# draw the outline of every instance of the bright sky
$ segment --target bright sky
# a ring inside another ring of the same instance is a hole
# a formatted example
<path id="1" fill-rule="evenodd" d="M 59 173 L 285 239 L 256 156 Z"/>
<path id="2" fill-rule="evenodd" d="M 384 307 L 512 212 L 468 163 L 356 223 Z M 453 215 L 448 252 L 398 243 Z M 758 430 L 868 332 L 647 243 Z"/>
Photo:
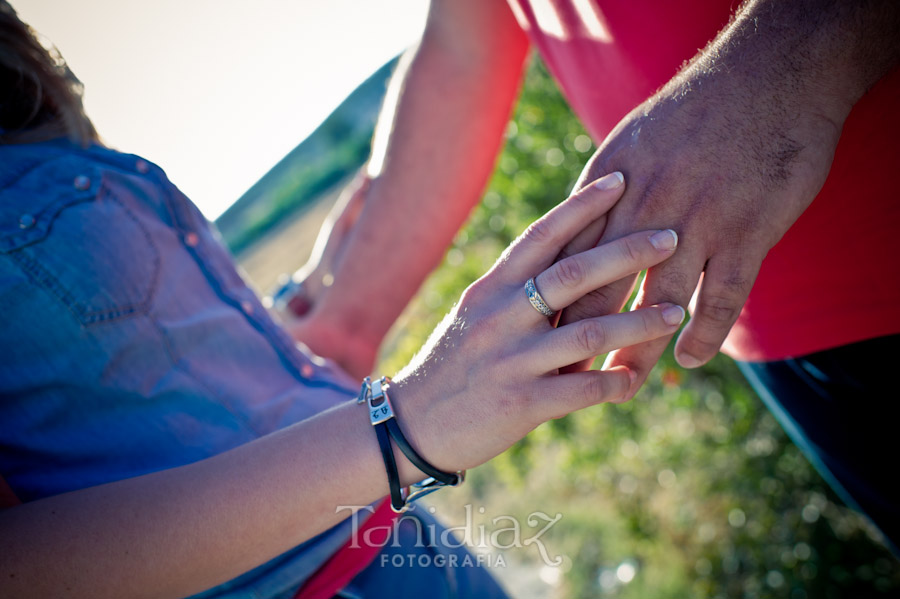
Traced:
<path id="1" fill-rule="evenodd" d="M 150 0 L 10 0 L 22 19 L 54 43 L 86 87 L 85 105 L 105 142 L 123 151 L 140 154 L 162 166 L 173 181 L 213 220 L 273 165 L 304 138 L 365 78 L 420 37 L 426 17 L 428 0 Z"/>

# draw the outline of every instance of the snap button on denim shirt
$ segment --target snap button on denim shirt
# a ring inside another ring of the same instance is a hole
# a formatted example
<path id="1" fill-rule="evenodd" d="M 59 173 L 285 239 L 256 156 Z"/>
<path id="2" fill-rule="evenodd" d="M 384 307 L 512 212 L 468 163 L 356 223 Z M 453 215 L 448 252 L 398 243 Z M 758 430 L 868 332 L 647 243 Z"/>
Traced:
<path id="1" fill-rule="evenodd" d="M 356 383 L 332 363 L 304 353 L 271 318 L 242 279 L 216 233 L 195 206 L 172 185 L 159 168 L 139 158 L 96 146 L 86 149 L 60 140 L 0 148 L 0 312 L 3 324 L 0 341 L 0 472 L 21 500 L 26 501 L 187 464 L 214 455 L 311 416 L 356 395 Z M 283 556 L 203 596 L 286 597 L 349 537 L 346 522 Z"/>

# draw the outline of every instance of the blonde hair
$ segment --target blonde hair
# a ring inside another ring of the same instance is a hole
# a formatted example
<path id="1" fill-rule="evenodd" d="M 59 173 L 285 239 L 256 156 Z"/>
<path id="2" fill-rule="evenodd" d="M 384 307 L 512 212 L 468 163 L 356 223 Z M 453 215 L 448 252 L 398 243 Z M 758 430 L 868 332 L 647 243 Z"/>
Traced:
<path id="1" fill-rule="evenodd" d="M 85 146 L 98 140 L 97 132 L 84 111 L 82 99 L 83 85 L 68 67 L 56 47 L 44 47 L 31 27 L 21 21 L 12 6 L 5 0 L 0 0 L 0 144 L 25 143 L 65 136 L 75 142 Z"/>

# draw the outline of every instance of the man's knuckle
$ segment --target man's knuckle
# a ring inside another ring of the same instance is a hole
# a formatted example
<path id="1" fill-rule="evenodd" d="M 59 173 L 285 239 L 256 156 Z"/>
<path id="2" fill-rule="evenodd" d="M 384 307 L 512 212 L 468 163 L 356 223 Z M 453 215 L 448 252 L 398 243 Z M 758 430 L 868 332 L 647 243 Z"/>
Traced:
<path id="1" fill-rule="evenodd" d="M 714 340 L 710 337 L 701 338 L 695 335 L 684 342 L 684 350 L 691 355 L 699 358 L 703 358 L 715 355 L 721 347 L 722 339 L 716 339 Z"/>
<path id="2" fill-rule="evenodd" d="M 649 177 L 642 181 L 642 188 L 638 200 L 642 215 L 650 215 L 664 213 L 671 210 L 668 199 L 672 197 L 675 192 L 671 181 L 666 176 L 655 176 Z"/>
<path id="3" fill-rule="evenodd" d="M 698 303 L 695 317 L 715 324 L 729 324 L 736 320 L 739 310 L 739 303 L 735 301 L 732 297 L 721 295 L 709 295 L 702 298 Z"/>
<path id="4" fill-rule="evenodd" d="M 722 280 L 722 286 L 731 294 L 738 296 L 744 296 L 748 295 L 752 286 L 752 281 L 736 272 Z"/>
<path id="5" fill-rule="evenodd" d="M 658 275 L 656 288 L 670 291 L 669 294 L 673 297 L 690 294 L 696 284 L 696 280 L 692 280 L 683 270 L 668 268 Z"/>

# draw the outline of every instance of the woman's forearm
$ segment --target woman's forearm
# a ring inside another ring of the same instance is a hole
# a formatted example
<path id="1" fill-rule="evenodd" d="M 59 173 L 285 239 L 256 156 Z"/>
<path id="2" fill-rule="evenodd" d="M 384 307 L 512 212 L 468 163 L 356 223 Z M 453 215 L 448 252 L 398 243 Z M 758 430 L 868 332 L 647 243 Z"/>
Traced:
<path id="1" fill-rule="evenodd" d="M 331 527 L 345 515 L 337 506 L 364 505 L 388 493 L 387 476 L 367 409 L 350 401 L 321 414 L 222 454 L 189 465 L 28 503 L 0 512 L 0 597 L 178 597 L 193 594 L 239 575 Z M 498 455 L 542 422 L 600 402 L 622 400 L 634 379 L 628 369 L 560 374 L 562 368 L 602 353 L 672 334 L 684 318 L 684 308 L 667 304 L 593 318 L 555 328 L 545 311 L 564 308 L 591 291 L 667 260 L 674 253 L 678 235 L 671 231 L 642 231 L 553 263 L 561 250 L 587 223 L 600 219 L 625 190 L 621 173 L 613 173 L 579 191 L 530 227 L 486 274 L 467 289 L 422 350 L 390 386 L 393 409 L 406 438 L 424 460 L 445 473 L 472 468 Z M 395 448 L 401 486 L 425 477 Z M 522 286 L 528 278 L 545 300 L 544 310 L 536 310 Z"/>
<path id="2" fill-rule="evenodd" d="M 181 597 L 196 593 L 241 574 L 329 528 L 349 514 L 335 509 L 340 505 L 364 505 L 388 493 L 388 486 L 375 435 L 363 407 L 351 402 L 220 455 L 185 466 L 31 502 L 0 512 L 0 597 Z M 398 461 L 404 483 L 413 482 L 415 469 L 405 461 Z"/>

